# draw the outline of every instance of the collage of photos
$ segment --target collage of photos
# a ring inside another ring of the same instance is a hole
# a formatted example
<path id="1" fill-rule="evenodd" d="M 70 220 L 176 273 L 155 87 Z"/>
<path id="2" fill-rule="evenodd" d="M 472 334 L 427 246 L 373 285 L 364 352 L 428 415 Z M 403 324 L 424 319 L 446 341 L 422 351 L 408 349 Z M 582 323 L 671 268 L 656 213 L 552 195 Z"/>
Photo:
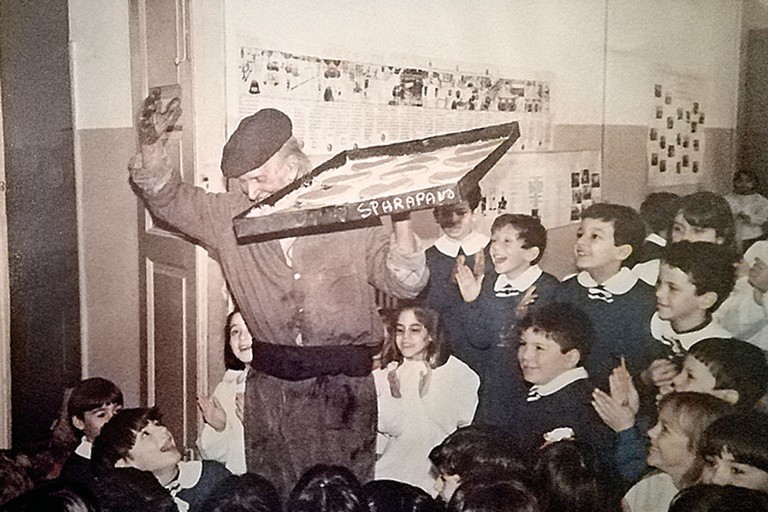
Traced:
<path id="1" fill-rule="evenodd" d="M 362 102 L 382 105 L 419 107 L 448 110 L 470 110 L 540 114 L 550 112 L 550 85 L 542 81 L 517 79 L 495 76 L 488 71 L 482 74 L 434 69 L 410 68 L 297 55 L 279 51 L 246 47 L 241 47 L 240 74 L 243 89 L 250 95 L 262 95 L 330 102 Z"/>
<path id="2" fill-rule="evenodd" d="M 594 203 L 600 202 L 601 180 L 601 176 L 599 172 L 594 172 L 587 168 L 571 173 L 570 181 L 571 187 L 570 220 L 572 222 L 579 221 L 583 211 Z"/>
<path id="3" fill-rule="evenodd" d="M 653 118 L 650 124 L 647 141 L 649 170 L 649 182 L 657 186 L 687 183 L 694 183 L 700 179 L 703 156 L 705 114 L 700 101 L 695 101 L 685 94 L 684 89 L 656 83 L 654 87 L 654 96 Z"/>

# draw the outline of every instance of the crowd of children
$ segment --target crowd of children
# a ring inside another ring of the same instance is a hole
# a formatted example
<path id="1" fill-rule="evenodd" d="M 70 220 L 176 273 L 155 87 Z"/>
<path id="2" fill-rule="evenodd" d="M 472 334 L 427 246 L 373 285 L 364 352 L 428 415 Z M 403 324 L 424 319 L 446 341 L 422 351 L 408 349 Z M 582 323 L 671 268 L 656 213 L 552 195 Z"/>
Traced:
<path id="1" fill-rule="evenodd" d="M 46 499 L 55 501 L 70 491 L 86 503 L 99 503 L 101 510 L 264 511 L 421 511 L 484 512 L 725 510 L 741 500 L 754 510 L 768 510 L 768 416 L 764 412 L 768 367 L 760 336 L 768 331 L 768 267 L 761 258 L 762 233 L 748 227 L 766 221 L 756 201 L 699 192 L 682 197 L 664 193 L 649 195 L 639 212 L 621 204 L 595 204 L 584 210 L 574 241 L 575 274 L 560 281 L 539 266 L 547 244 L 547 231 L 536 217 L 504 213 L 493 221 L 490 238 L 475 231 L 472 220 L 479 198 L 435 209 L 434 216 L 443 233 L 426 253 L 431 279 L 417 301 L 401 303 L 393 315 L 373 377 L 378 405 L 375 480 L 363 483 L 345 467 L 321 464 L 309 468 L 290 492 L 273 487 L 255 468 L 246 468 L 243 423 L 245 377 L 254 358 L 251 335 L 237 310 L 228 317 L 225 350 L 226 375 L 211 396 L 198 399 L 204 423 L 198 442 L 202 460 L 185 461 L 156 409 L 124 409 L 121 390 L 107 379 L 93 378 L 81 382 L 69 397 L 68 418 L 82 438 L 54 481 L 29 492 L 30 480 L 17 475 L 18 498 L 5 492 L 6 510 L 32 510 Z M 0 471 L 10 474 L 14 461 L 5 453 L 0 460 Z M 729 203 L 742 205 L 742 213 L 731 213 Z M 735 194 L 752 193 L 741 185 Z"/>

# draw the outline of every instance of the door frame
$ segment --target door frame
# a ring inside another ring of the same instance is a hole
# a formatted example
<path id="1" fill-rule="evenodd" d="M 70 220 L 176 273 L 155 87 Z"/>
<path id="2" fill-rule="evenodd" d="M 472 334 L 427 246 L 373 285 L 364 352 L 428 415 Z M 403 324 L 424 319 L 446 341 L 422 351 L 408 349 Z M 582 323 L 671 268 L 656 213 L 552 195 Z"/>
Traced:
<path id="1" fill-rule="evenodd" d="M 2 103 L 2 88 L 0 84 L 0 448 L 7 449 L 11 447 L 11 377 L 10 354 L 10 297 L 7 225 L 6 202 L 5 154 L 3 126 Z"/>

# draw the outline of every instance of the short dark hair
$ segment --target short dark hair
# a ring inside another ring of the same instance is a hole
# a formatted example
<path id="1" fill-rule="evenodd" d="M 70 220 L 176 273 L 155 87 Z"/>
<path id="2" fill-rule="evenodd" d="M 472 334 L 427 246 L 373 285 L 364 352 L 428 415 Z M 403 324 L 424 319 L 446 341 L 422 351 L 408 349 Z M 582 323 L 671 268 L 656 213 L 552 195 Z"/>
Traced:
<path id="1" fill-rule="evenodd" d="M 689 349 L 688 354 L 706 366 L 716 381 L 715 389 L 732 389 L 738 392 L 739 396 L 737 405 L 739 409 L 750 409 L 765 395 L 768 384 L 768 363 L 762 350 L 748 342 L 733 338 L 707 338 L 697 342 Z"/>
<path id="2" fill-rule="evenodd" d="M 286 508 L 286 512 L 367 512 L 367 504 L 363 495 L 362 486 L 357 478 L 348 468 L 341 466 L 319 464 L 308 469 L 302 476 L 290 494 Z"/>
<path id="3" fill-rule="evenodd" d="M 640 206 L 639 212 L 651 232 L 658 233 L 664 231 L 669 231 L 676 215 L 678 210 L 677 204 L 679 197 L 678 195 L 670 192 L 656 192 L 647 195 Z"/>
<path id="4" fill-rule="evenodd" d="M 101 431 L 94 441 L 91 455 L 92 465 L 98 470 L 106 470 L 114 468 L 118 461 L 128 456 L 135 443 L 137 434 L 152 421 L 160 422 L 161 416 L 157 408 L 138 408 L 122 409 L 113 416 L 110 421 L 103 426 Z"/>
<path id="5" fill-rule="evenodd" d="M 281 512 L 282 508 L 280 498 L 274 486 L 265 478 L 259 475 L 251 473 L 247 473 L 240 475 L 231 475 L 218 482 L 211 491 L 206 499 L 203 509 L 208 512 Z"/>
<path id="6" fill-rule="evenodd" d="M 698 242 L 680 241 L 669 245 L 664 251 L 661 261 L 669 266 L 677 268 L 684 272 L 695 286 L 697 295 L 701 295 L 708 292 L 713 292 L 717 294 L 717 301 L 710 307 L 710 312 L 714 312 L 730 294 L 735 284 L 736 278 L 734 264 L 736 260 L 736 253 L 727 246 L 708 242 Z"/>
<path id="7" fill-rule="evenodd" d="M 756 490 L 732 485 L 698 484 L 682 490 L 675 496 L 670 505 L 668 511 L 673 512 L 768 512 L 768 493 Z"/>
<path id="8" fill-rule="evenodd" d="M 520 481 L 511 479 L 486 478 L 469 481 L 461 484 L 452 497 L 447 508 L 447 512 L 495 512 L 499 511 L 512 512 L 541 512 L 541 508 L 535 493 L 526 485 Z"/>
<path id="9" fill-rule="evenodd" d="M 538 263 L 543 256 L 547 243 L 547 231 L 544 227 L 539 219 L 528 215 L 518 214 L 502 214 L 495 218 L 491 227 L 492 234 L 506 226 L 510 226 L 517 230 L 519 239 L 523 242 L 522 247 L 526 249 L 535 247 L 539 248 L 539 255 L 530 263 L 533 265 Z"/>
<path id="10" fill-rule="evenodd" d="M 224 340 L 224 356 L 225 368 L 233 370 L 245 370 L 245 365 L 241 360 L 237 358 L 232 350 L 230 342 L 231 340 L 231 324 L 232 320 L 236 314 L 241 314 L 240 309 L 236 309 L 228 314 L 225 325 Z"/>
<path id="11" fill-rule="evenodd" d="M 715 229 L 716 236 L 722 238 L 724 245 L 734 250 L 736 246 L 735 235 L 735 223 L 730 206 L 724 196 L 708 191 L 700 191 L 681 197 L 678 202 L 678 213 L 682 214 L 687 223 L 694 227 Z"/>
<path id="12" fill-rule="evenodd" d="M 612 493 L 606 476 L 599 466 L 593 446 L 579 441 L 560 441 L 542 447 L 538 452 L 538 459 L 535 464 L 533 472 L 544 510 L 551 511 L 582 510 L 620 510 L 619 497 Z M 613 508 L 604 506 L 611 499 L 615 500 Z"/>
<path id="13" fill-rule="evenodd" d="M 446 475 L 458 475 L 460 479 L 471 478 L 486 474 L 507 474 L 511 476 L 517 476 L 525 474 L 526 468 L 512 440 L 506 433 L 490 426 L 472 425 L 457 429 L 429 452 L 429 459 L 439 472 Z"/>
<path id="14" fill-rule="evenodd" d="M 123 395 L 119 387 L 109 380 L 99 377 L 94 377 L 83 380 L 75 386 L 69 398 L 67 406 L 68 417 L 71 419 L 73 416 L 83 420 L 86 412 L 94 410 L 106 405 L 112 404 L 122 406 L 123 404 Z"/>
<path id="15" fill-rule="evenodd" d="M 712 423 L 706 430 L 700 451 L 701 455 L 705 457 L 719 457 L 724 450 L 731 454 L 736 462 L 755 467 L 768 473 L 768 414 L 757 410 L 753 410 L 721 418 Z"/>
<path id="16" fill-rule="evenodd" d="M 363 492 L 371 512 L 442 512 L 442 508 L 424 489 L 399 481 L 383 479 L 369 481 L 363 485 Z"/>
<path id="17" fill-rule="evenodd" d="M 396 327 L 400 312 L 411 310 L 419 322 L 424 325 L 432 340 L 427 347 L 427 351 L 425 360 L 432 368 L 436 368 L 444 364 L 450 356 L 438 312 L 433 309 L 416 304 L 404 303 L 393 316 L 388 335 L 382 350 L 381 365 L 385 368 L 392 360 L 402 364 L 403 357 L 396 345 Z"/>
<path id="18" fill-rule="evenodd" d="M 520 333 L 530 328 L 536 333 L 541 333 L 558 344 L 563 354 L 575 349 L 579 351 L 581 363 L 586 360 L 591 351 L 593 332 L 593 324 L 585 312 L 573 304 L 560 302 L 551 302 L 529 312 L 520 323 L 518 328 Z"/>
<path id="19" fill-rule="evenodd" d="M 581 219 L 595 219 L 612 223 L 614 230 L 614 245 L 618 247 L 624 245 L 630 245 L 632 251 L 630 255 L 622 264 L 625 266 L 631 266 L 634 262 L 634 257 L 643 243 L 646 236 L 646 231 L 645 224 L 639 213 L 629 206 L 609 203 L 598 203 L 590 206 L 582 212 Z"/>

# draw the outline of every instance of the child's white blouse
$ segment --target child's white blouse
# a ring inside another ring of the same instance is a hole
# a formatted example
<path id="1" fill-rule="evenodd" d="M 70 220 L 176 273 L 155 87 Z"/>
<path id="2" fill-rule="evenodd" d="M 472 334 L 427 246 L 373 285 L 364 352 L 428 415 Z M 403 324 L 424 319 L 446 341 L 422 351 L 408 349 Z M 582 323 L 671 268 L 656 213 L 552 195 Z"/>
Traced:
<path id="1" fill-rule="evenodd" d="M 460 360 L 451 356 L 443 366 L 431 370 L 427 392 L 419 392 L 420 382 L 428 371 L 425 363 L 405 360 L 399 367 L 394 363 L 373 372 L 377 392 L 378 406 L 378 420 L 377 459 L 374 478 L 399 480 L 420 487 L 434 496 L 434 479 L 430 473 L 432 467 L 427 454 L 457 428 L 471 424 L 478 401 L 477 393 L 480 381 L 476 373 Z M 392 397 L 389 374 L 393 369 L 397 375 L 401 398 Z"/>
<path id="2" fill-rule="evenodd" d="M 245 389 L 245 378 L 247 374 L 247 370 L 227 370 L 221 381 L 216 387 L 212 396 L 218 399 L 226 414 L 226 426 L 222 432 L 218 432 L 205 422 L 198 438 L 198 445 L 203 459 L 214 460 L 224 464 L 228 470 L 234 474 L 242 474 L 246 472 L 243 424 L 237 416 L 235 398 L 237 393 L 243 393 Z"/>

